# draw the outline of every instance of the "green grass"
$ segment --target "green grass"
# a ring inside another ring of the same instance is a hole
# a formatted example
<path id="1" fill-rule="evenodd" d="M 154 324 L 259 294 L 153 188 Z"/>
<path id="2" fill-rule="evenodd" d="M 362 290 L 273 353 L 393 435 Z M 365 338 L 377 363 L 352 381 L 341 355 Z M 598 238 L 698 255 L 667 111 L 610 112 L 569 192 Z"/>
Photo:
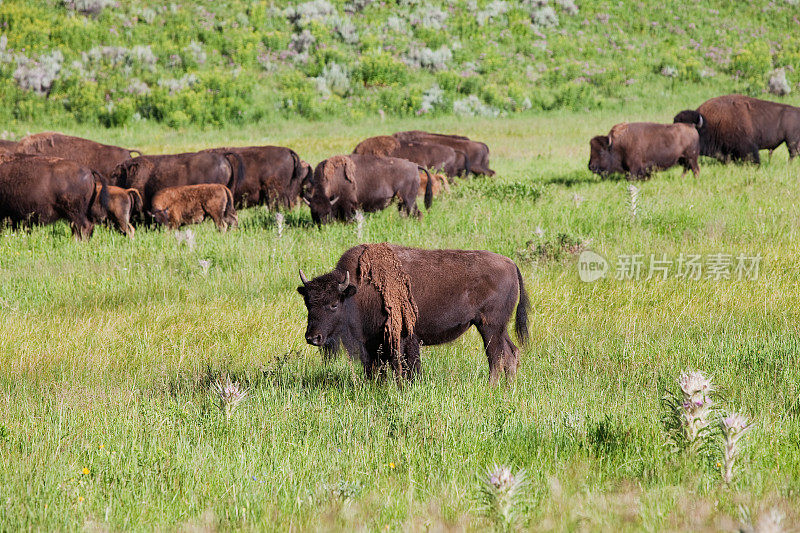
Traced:
<path id="1" fill-rule="evenodd" d="M 704 164 L 699 179 L 680 179 L 676 168 L 639 185 L 639 218 L 631 221 L 625 181 L 601 181 L 586 170 L 589 138 L 623 119 L 665 119 L 711 95 L 689 92 L 664 95 L 656 111 L 639 106 L 590 114 L 562 112 L 497 119 L 388 120 L 382 123 L 293 122 L 209 131 L 163 129 L 151 126 L 99 131 L 78 127 L 68 131 L 157 153 L 226 144 L 277 142 L 290 145 L 311 162 L 352 148 L 365 135 L 415 128 L 458 131 L 491 145 L 495 179 L 458 185 L 450 195 L 438 199 L 422 221 L 402 219 L 393 207 L 365 219 L 363 240 L 419 246 L 490 249 L 516 259 L 539 225 L 544 231 L 541 241 L 555 242 L 560 233 L 591 241 L 591 248 L 612 260 L 621 254 L 740 253 L 764 257 L 758 280 L 579 281 L 575 261 L 520 262 L 532 302 L 531 335 L 516 381 L 491 388 L 481 342 L 474 330 L 450 345 L 423 349 L 424 377 L 401 390 L 391 381 L 368 382 L 342 358 L 328 365 L 304 342 L 305 308 L 296 292 L 298 268 L 315 275 L 331 269 L 342 252 L 358 242 L 354 225 L 313 226 L 305 206 L 287 214 L 285 235 L 278 241 L 273 214 L 258 208 L 241 212 L 241 229 L 221 236 L 209 223 L 194 228 L 198 247 L 190 251 L 167 232 L 140 230 L 133 241 L 99 227 L 90 243 L 74 243 L 65 224 L 0 235 L 0 530 L 170 529 L 248 530 L 486 528 L 491 524 L 479 511 L 477 474 L 496 462 L 527 469 L 530 480 L 521 508 L 525 528 L 567 530 L 701 530 L 739 527 L 778 507 L 791 525 L 800 520 L 798 333 L 800 275 L 797 268 L 800 176 L 782 148 L 762 167 Z M 725 486 L 715 465 L 668 449 L 661 420 L 661 397 L 687 367 L 706 371 L 718 385 L 724 406 L 745 411 L 754 421 L 734 484 Z M 230 371 L 251 390 L 227 427 L 209 392 L 209 378 Z M 213 263 L 206 277 L 197 262 L 203 258 Z M 576 208 L 573 194 L 587 199 Z"/>

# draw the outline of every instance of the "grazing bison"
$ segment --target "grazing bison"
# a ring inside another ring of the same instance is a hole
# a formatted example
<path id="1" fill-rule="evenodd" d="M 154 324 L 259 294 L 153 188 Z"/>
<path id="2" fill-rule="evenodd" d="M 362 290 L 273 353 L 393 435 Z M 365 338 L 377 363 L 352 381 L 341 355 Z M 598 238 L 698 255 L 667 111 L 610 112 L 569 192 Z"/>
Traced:
<path id="1" fill-rule="evenodd" d="M 137 189 L 143 197 L 145 210 L 150 210 L 152 198 L 160 190 L 170 187 L 209 183 L 225 184 L 231 190 L 236 189 L 238 182 L 243 178 L 244 164 L 241 156 L 232 152 L 221 153 L 205 152 L 143 156 L 124 162 L 116 167 L 111 176 L 112 184 L 120 187 Z"/>
<path id="2" fill-rule="evenodd" d="M 463 152 L 441 144 L 425 142 L 407 141 L 402 141 L 390 136 L 377 136 L 366 139 L 357 145 L 353 152 L 355 154 L 395 157 L 408 160 L 426 168 L 440 170 L 450 177 L 456 177 L 470 172 L 469 160 Z"/>
<path id="3" fill-rule="evenodd" d="M 759 149 L 767 149 L 771 152 L 785 142 L 791 159 L 800 152 L 800 108 L 784 104 L 762 100 L 741 95 L 727 95 L 710 99 L 695 110 L 683 110 L 674 117 L 674 123 L 686 123 L 696 126 L 700 136 L 700 154 L 706 156 L 713 157 L 726 162 L 732 160 L 737 162 L 748 161 L 760 164 Z"/>
<path id="4" fill-rule="evenodd" d="M 94 223 L 110 222 L 122 233 L 130 238 L 134 237 L 135 230 L 130 222 L 133 216 L 142 214 L 143 203 L 140 193 L 135 189 L 125 189 L 114 186 L 107 186 L 107 192 L 103 195 L 96 194 L 96 198 L 91 207 L 91 218 Z M 96 187 L 102 187 L 102 184 L 97 184 Z"/>
<path id="5" fill-rule="evenodd" d="M 288 148 L 275 146 L 254 146 L 247 147 L 219 148 L 208 150 L 217 153 L 237 153 L 242 157 L 244 165 L 244 175 L 232 192 L 237 206 L 267 205 L 270 209 L 282 208 L 292 209 L 300 197 L 302 185 L 311 168 L 301 160 L 296 152 Z"/>
<path id="6" fill-rule="evenodd" d="M 400 200 L 398 206 L 402 214 L 422 216 L 416 204 L 416 197 L 420 182 L 418 171 L 428 171 L 414 163 L 398 158 L 356 154 L 348 156 L 335 156 L 319 163 L 314 172 L 309 198 L 303 196 L 304 200 L 310 207 L 313 220 L 318 224 L 329 222 L 333 219 L 350 221 L 358 209 L 368 212 L 378 211 L 388 206 L 395 196 Z M 430 179 L 425 194 L 425 206 L 429 209 L 432 201 L 432 183 Z"/>
<path id="7" fill-rule="evenodd" d="M 691 126 L 682 124 L 623 123 L 614 126 L 608 136 L 595 136 L 590 143 L 590 153 L 589 170 L 602 176 L 615 173 L 626 173 L 630 179 L 647 179 L 653 170 L 670 168 L 678 164 L 684 165 L 683 177 L 690 168 L 696 178 L 700 174 L 697 161 L 699 153 L 699 140 L 697 131 Z"/>
<path id="8" fill-rule="evenodd" d="M 307 342 L 331 352 L 343 345 L 352 359 L 361 361 L 369 377 L 382 362 L 390 360 L 401 376 L 406 367 L 413 376 L 420 371 L 419 344 L 435 345 L 453 341 L 474 325 L 482 337 L 489 365 L 491 384 L 496 384 L 503 370 L 508 378 L 514 377 L 519 361 L 519 350 L 508 335 L 507 326 L 516 305 L 515 330 L 522 344 L 528 339 L 528 314 L 530 305 L 519 269 L 511 259 L 488 251 L 442 250 L 425 250 L 385 244 L 355 246 L 343 254 L 333 271 L 310 280 L 300 271 L 302 285 L 298 287 L 308 311 Z"/>
<path id="9" fill-rule="evenodd" d="M 20 140 L 16 147 L 16 152 L 21 153 L 57 157 L 72 160 L 100 173 L 104 178 L 109 178 L 117 165 L 131 159 L 132 152 L 140 155 L 139 151 L 99 143 L 86 139 L 53 132 L 45 132 L 27 136 Z"/>
<path id="10" fill-rule="evenodd" d="M 49 224 L 61 219 L 67 220 L 75 237 L 81 240 L 88 240 L 93 233 L 94 225 L 90 218 L 90 210 L 98 195 L 106 195 L 106 188 L 102 177 L 97 172 L 74 161 L 64 159 L 23 154 L 0 155 L 0 220 L 9 219 L 13 228 L 35 223 L 42 224 Z M 97 187 L 98 180 L 102 186 Z"/>
<path id="11" fill-rule="evenodd" d="M 183 225 L 200 223 L 208 216 L 213 220 L 219 231 L 224 232 L 230 226 L 235 227 L 238 223 L 238 217 L 234 205 L 234 201 L 231 191 L 222 184 L 198 184 L 185 186 L 171 187 L 161 190 L 153 196 L 150 214 L 158 224 L 167 225 L 169 229 L 176 229 Z"/>
<path id="12" fill-rule="evenodd" d="M 469 168 L 468 173 L 471 172 L 475 175 L 483 175 L 492 176 L 496 173 L 489 168 L 489 147 L 484 143 L 470 140 L 468 137 L 462 136 L 432 133 L 416 130 L 394 133 L 394 137 L 403 142 L 419 142 L 439 144 L 450 147 L 465 154 L 468 161 Z"/>

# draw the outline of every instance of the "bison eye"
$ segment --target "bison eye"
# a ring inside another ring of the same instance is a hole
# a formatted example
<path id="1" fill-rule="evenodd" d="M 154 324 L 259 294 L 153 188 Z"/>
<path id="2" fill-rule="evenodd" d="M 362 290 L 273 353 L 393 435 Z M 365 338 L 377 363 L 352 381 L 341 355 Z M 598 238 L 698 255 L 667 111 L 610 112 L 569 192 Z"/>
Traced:
<path id="1" fill-rule="evenodd" d="M 339 304 L 338 305 L 338 301 L 337 303 L 330 304 L 329 307 L 331 310 L 335 310 L 337 309 Z"/>

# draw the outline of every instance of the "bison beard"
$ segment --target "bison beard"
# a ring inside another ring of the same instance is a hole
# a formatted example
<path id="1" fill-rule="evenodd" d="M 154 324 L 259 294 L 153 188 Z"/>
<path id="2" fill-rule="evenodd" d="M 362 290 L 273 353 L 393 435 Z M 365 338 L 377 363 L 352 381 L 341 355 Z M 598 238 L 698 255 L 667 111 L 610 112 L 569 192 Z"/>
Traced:
<path id="1" fill-rule="evenodd" d="M 410 279 L 396 255 L 386 243 L 366 245 L 358 261 L 359 276 L 362 284 L 372 284 L 380 295 L 387 318 L 383 330 L 383 340 L 384 353 L 388 351 L 389 358 L 398 379 L 405 376 L 404 365 L 404 344 L 414 359 L 410 363 L 412 368 L 419 365 L 419 340 L 414 337 L 414 329 L 418 314 L 418 310 L 412 296 Z"/>

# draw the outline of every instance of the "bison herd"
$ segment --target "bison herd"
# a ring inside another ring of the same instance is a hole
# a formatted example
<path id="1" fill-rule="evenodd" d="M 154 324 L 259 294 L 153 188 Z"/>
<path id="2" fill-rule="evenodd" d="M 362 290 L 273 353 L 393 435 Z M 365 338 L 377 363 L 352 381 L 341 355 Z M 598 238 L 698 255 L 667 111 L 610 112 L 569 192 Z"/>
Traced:
<path id="1" fill-rule="evenodd" d="M 173 228 L 211 218 L 221 232 L 238 224 L 237 208 L 259 205 L 290 210 L 301 201 L 308 205 L 314 222 L 350 221 L 358 210 L 368 212 L 384 209 L 395 199 L 402 215 L 422 217 L 416 198 L 421 194 L 428 209 L 436 189 L 447 186 L 447 179 L 472 175 L 492 176 L 487 145 L 462 136 L 408 131 L 365 139 L 348 155 L 334 155 L 313 168 L 289 148 L 273 146 L 215 148 L 192 153 L 153 155 L 57 133 L 34 134 L 16 142 L 0 141 L 0 222 L 8 221 L 13 228 L 67 220 L 76 238 L 89 239 L 95 224 L 106 223 L 132 238 L 135 224 L 151 222 Z M 483 339 L 492 384 L 504 373 L 513 377 L 519 362 L 519 350 L 506 331 L 516 304 L 515 331 L 522 344 L 527 340 L 529 302 L 518 266 L 509 258 L 485 251 L 415 249 L 385 244 L 358 245 L 345 252 L 333 271 L 309 280 L 301 270 L 299 291 L 308 310 L 307 342 L 330 356 L 342 348 L 371 375 L 384 364 L 392 366 L 398 379 L 416 375 L 421 368 L 420 345 L 448 343 L 475 325 Z M 654 171 L 679 165 L 699 176 L 698 156 L 703 155 L 727 161 L 760 163 L 759 149 L 773 150 L 785 142 L 791 159 L 800 151 L 800 108 L 738 95 L 728 95 L 711 99 L 695 110 L 680 111 L 672 124 L 622 123 L 590 141 L 589 170 L 600 175 L 625 174 L 630 179 L 645 179 Z"/>

